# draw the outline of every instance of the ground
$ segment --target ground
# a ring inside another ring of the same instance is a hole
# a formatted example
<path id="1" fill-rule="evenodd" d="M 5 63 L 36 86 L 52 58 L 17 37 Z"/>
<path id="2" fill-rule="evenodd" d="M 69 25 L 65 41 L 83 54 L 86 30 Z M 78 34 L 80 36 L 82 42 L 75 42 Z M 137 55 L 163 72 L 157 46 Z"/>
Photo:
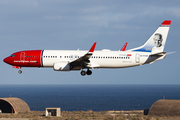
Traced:
<path id="1" fill-rule="evenodd" d="M 144 114 L 143 110 L 135 111 L 99 111 L 99 112 L 88 110 L 90 111 L 62 111 L 61 113 L 61 117 L 49 117 L 45 116 L 45 111 L 34 111 L 22 113 L 14 114 L 4 113 L 0 114 L 0 120 L 180 120 L 180 116 L 176 117 L 164 116 L 159 117 L 157 116 L 152 116 L 144 115 Z"/>

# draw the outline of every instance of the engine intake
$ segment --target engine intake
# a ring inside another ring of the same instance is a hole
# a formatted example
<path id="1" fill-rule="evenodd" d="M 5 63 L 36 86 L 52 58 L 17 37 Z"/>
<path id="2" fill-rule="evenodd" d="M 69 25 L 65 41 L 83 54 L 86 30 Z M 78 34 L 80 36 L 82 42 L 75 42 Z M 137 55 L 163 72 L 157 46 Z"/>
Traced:
<path id="1" fill-rule="evenodd" d="M 54 63 L 54 66 L 53 67 L 55 71 L 70 71 L 70 64 L 66 62 L 61 62 L 57 63 Z"/>

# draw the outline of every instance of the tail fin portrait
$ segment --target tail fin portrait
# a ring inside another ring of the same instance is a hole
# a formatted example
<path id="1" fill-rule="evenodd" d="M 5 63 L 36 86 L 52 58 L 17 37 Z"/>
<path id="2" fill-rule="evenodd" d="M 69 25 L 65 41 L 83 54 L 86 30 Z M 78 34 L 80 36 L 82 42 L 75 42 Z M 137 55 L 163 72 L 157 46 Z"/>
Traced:
<path id="1" fill-rule="evenodd" d="M 170 26 L 171 22 L 171 20 L 165 20 L 159 27 L 152 35 L 147 41 L 145 44 L 139 47 L 132 49 L 128 50 L 131 51 L 147 52 L 151 52 L 153 54 L 163 52 L 166 41 Z"/>

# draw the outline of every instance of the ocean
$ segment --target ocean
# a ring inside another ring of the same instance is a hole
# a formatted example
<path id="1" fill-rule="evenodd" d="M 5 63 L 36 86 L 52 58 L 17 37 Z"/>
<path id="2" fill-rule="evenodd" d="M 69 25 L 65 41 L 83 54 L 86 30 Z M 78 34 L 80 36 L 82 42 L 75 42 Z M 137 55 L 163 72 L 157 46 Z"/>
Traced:
<path id="1" fill-rule="evenodd" d="M 20 98 L 26 102 L 29 106 L 31 110 L 36 111 L 44 111 L 46 107 L 60 107 L 62 111 L 79 111 L 83 110 L 84 111 L 91 110 L 96 111 L 119 110 L 138 110 L 149 109 L 154 102 L 160 99 L 180 99 L 180 85 L 0 85 L 0 98 L 9 97 L 16 97 Z"/>

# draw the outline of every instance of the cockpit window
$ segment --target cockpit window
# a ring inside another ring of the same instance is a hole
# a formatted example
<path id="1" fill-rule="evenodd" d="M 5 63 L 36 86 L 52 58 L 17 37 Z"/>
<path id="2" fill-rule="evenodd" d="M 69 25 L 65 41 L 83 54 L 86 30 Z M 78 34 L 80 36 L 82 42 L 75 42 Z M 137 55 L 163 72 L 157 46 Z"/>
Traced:
<path id="1" fill-rule="evenodd" d="M 15 57 L 15 55 L 10 55 L 10 57 Z"/>

